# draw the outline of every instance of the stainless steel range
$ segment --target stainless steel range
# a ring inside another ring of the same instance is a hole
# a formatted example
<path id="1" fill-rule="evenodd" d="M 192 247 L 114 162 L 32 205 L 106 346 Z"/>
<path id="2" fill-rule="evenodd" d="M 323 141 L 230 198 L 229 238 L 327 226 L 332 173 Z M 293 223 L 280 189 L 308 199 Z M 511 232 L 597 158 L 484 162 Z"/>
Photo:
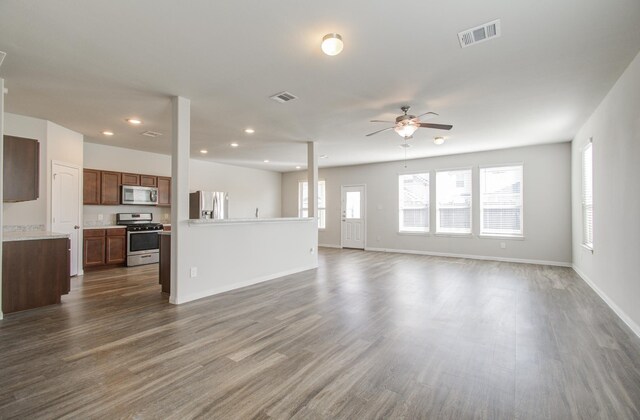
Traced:
<path id="1" fill-rule="evenodd" d="M 163 225 L 159 223 L 154 223 L 152 213 L 118 213 L 116 217 L 116 224 L 126 226 L 127 232 L 127 266 L 135 266 L 155 263 L 159 263 L 159 240 L 158 233 L 163 230 Z"/>

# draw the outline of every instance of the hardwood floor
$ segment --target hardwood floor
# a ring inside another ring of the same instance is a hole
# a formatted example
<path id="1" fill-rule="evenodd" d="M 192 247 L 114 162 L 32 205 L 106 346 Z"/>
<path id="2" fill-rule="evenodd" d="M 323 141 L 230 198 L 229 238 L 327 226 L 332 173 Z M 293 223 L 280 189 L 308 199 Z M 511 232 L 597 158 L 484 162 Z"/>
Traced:
<path id="1" fill-rule="evenodd" d="M 572 419 L 640 419 L 640 341 L 571 269 L 554 267 L 346 250 L 321 249 L 320 268 L 179 306 L 169 305 L 157 282 L 157 266 L 92 272 L 75 282 L 62 304 L 7 316 L 0 323 L 0 418 L 215 418 L 219 419 L 278 418 Z"/>

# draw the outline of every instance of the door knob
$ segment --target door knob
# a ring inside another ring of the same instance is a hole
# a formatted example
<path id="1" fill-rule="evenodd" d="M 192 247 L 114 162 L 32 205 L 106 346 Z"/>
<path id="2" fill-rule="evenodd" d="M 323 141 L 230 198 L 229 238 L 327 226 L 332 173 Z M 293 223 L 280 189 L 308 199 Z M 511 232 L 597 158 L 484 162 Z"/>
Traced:
<path id="1" fill-rule="evenodd" d="M 80 228 L 77 224 L 76 226 L 75 224 L 74 229 L 76 229 L 76 230 Z"/>

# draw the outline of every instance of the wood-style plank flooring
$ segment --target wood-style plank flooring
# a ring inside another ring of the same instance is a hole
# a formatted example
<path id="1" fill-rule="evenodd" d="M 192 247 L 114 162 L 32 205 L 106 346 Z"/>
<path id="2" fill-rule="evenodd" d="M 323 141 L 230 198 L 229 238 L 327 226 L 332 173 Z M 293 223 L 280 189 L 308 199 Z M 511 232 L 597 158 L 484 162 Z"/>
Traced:
<path id="1" fill-rule="evenodd" d="M 76 280 L 62 304 L 7 316 L 0 323 L 0 418 L 213 418 L 220 419 L 277 418 L 316 419 L 324 418 L 525 419 L 640 419 L 640 341 L 572 270 L 566 268 L 348 250 L 321 249 L 320 268 L 178 306 L 170 305 L 158 289 L 157 266 L 115 269 L 89 274 Z"/>

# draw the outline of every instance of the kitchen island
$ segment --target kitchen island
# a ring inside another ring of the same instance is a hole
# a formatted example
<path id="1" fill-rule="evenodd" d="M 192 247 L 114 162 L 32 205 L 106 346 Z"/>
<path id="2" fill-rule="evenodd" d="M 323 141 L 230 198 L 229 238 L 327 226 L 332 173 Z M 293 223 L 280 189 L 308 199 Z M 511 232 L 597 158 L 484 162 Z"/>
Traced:
<path id="1" fill-rule="evenodd" d="M 160 258 L 160 270 L 169 273 L 174 270 L 174 279 L 167 281 L 171 276 L 161 275 L 170 292 L 171 303 L 182 303 L 295 273 L 317 267 L 317 221 L 312 218 L 248 218 L 246 219 L 202 219 L 186 220 L 173 227 L 173 232 L 161 233 Z M 176 271 L 167 260 L 171 261 L 173 257 L 180 259 Z M 180 252 L 176 257 L 172 248 L 179 242 Z"/>
<path id="2" fill-rule="evenodd" d="M 44 231 L 18 231 L 16 232 L 4 232 L 3 237 L 2 268 L 2 309 L 4 314 L 60 303 L 62 295 L 70 292 L 70 248 L 69 235 Z"/>

